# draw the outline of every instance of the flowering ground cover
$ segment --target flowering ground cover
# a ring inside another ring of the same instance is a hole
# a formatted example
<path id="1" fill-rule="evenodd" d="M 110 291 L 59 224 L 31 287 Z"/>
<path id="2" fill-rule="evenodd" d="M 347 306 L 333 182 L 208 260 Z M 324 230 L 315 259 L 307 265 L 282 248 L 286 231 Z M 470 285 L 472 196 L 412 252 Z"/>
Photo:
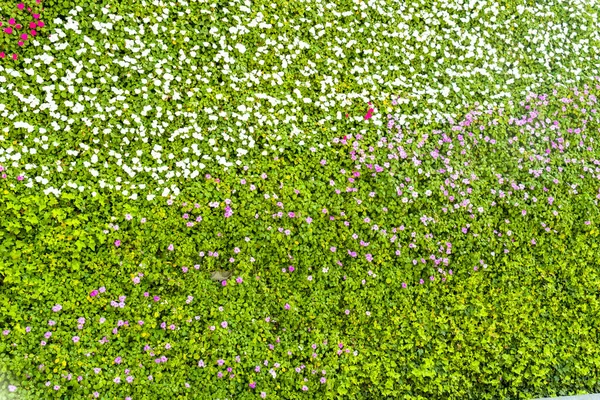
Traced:
<path id="1" fill-rule="evenodd" d="M 597 98 L 600 94 L 598 6 L 595 2 L 407 2 L 178 2 L 138 1 L 80 5 L 69 2 L 18 3 L 0 0 L 0 279 L 0 398 L 203 399 L 383 399 L 517 399 L 600 391 L 599 299 L 600 141 Z"/>

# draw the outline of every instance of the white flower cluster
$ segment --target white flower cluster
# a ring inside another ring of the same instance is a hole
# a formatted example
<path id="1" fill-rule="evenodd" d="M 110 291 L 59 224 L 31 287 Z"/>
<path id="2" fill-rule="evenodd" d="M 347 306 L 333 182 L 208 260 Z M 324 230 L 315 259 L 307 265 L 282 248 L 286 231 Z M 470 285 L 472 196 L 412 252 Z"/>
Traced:
<path id="1" fill-rule="evenodd" d="M 140 17 L 126 6 L 117 14 L 108 6 L 98 7 L 95 14 L 83 15 L 79 6 L 49 24 L 49 40 L 33 42 L 39 52 L 16 68 L 7 62 L 0 66 L 0 163 L 20 170 L 29 186 L 38 183 L 48 193 L 59 193 L 64 187 L 85 187 L 72 181 L 86 177 L 85 191 L 95 186 L 119 191 L 131 198 L 177 195 L 186 180 L 199 177 L 206 165 L 219 166 L 226 170 L 253 156 L 281 153 L 284 148 L 320 138 L 319 148 L 327 144 L 327 135 L 336 136 L 337 124 L 345 118 L 384 129 L 384 116 L 396 109 L 402 112 L 394 118 L 398 125 L 440 122 L 457 118 L 457 109 L 479 100 L 485 106 L 499 105 L 505 98 L 542 88 L 556 81 L 572 85 L 585 75 L 598 74 L 600 29 L 586 2 L 509 4 L 493 0 L 413 2 L 391 4 L 383 0 L 355 1 L 343 5 L 312 0 L 301 1 L 302 14 L 293 14 L 273 2 L 233 1 L 217 8 L 210 0 L 167 2 L 142 0 L 144 16 Z M 48 187 L 56 174 L 65 175 L 59 188 Z M 373 119 L 363 120 L 369 102 L 375 103 Z"/>

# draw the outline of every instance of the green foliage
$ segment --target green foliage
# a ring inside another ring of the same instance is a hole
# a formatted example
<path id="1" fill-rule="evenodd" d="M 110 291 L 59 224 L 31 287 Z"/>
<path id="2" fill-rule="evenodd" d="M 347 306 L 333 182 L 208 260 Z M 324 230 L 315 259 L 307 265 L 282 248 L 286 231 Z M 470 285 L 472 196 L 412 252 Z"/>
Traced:
<path id="1" fill-rule="evenodd" d="M 517 399 L 600 391 L 599 302 L 599 122 L 597 110 L 599 37 L 593 4 L 504 4 L 499 7 L 472 2 L 461 7 L 437 1 L 400 5 L 343 1 L 330 5 L 295 2 L 111 2 L 104 4 L 51 0 L 44 2 L 45 29 L 37 44 L 27 42 L 18 61 L 3 60 L 0 72 L 0 202 L 0 399 L 78 398 L 189 399 L 255 399 L 264 392 L 269 399 Z M 568 20 L 573 30 L 552 31 Z M 373 119 L 363 118 L 372 101 Z M 464 104 L 485 104 L 465 111 Z M 3 16 L 9 2 L 0 1 Z"/>
<path id="2" fill-rule="evenodd" d="M 553 175 L 530 181 L 526 160 L 518 160 L 505 139 L 514 135 L 509 116 L 516 108 L 492 130 L 500 148 L 483 141 L 462 158 L 453 158 L 453 166 L 475 158 L 468 171 L 478 177 L 471 183 L 474 215 L 453 210 L 440 189 L 449 175 L 433 172 L 436 167 L 399 162 L 375 177 L 363 172 L 354 184 L 359 192 L 337 196 L 327 182 L 353 166 L 345 147 L 374 154 L 374 163 L 385 161 L 388 148 L 376 137 L 351 138 L 352 143 L 281 158 L 268 164 L 196 182 L 169 206 L 160 201 L 134 206 L 107 191 L 93 197 L 66 191 L 57 199 L 3 182 L 0 204 L 2 226 L 1 321 L 11 332 L 0 341 L 2 372 L 19 381 L 19 396 L 38 398 L 51 395 L 85 397 L 98 390 L 107 399 L 122 396 L 151 399 L 168 395 L 177 398 L 254 398 L 258 392 L 267 391 L 269 398 L 325 398 L 484 399 L 533 397 L 599 390 L 597 371 L 600 349 L 597 345 L 598 320 L 598 211 L 589 207 L 598 185 L 584 178 L 575 195 L 569 185 L 552 185 Z M 504 182 L 524 182 L 535 187 L 528 193 L 541 198 L 526 205 L 527 215 L 521 215 L 512 198 L 502 200 L 489 190 L 504 190 L 492 172 L 502 166 Z M 412 264 L 411 259 L 447 246 L 451 242 L 450 263 L 454 273 L 439 274 L 432 265 Z M 414 176 L 413 189 L 421 194 L 430 187 L 435 196 L 420 195 L 405 203 L 394 189 L 398 176 Z M 351 231 L 370 244 L 355 259 L 343 252 L 358 248 Z M 279 201 L 296 214 L 295 218 L 273 218 Z M 225 286 L 212 279 L 217 270 L 234 271 Z M 566 166 L 561 179 L 573 180 L 580 169 Z M 224 199 L 231 199 L 233 217 L 223 218 Z M 499 117 L 482 115 L 475 120 L 485 125 Z M 406 230 L 394 230 L 399 240 L 390 240 L 392 226 L 406 225 Z M 46 346 L 39 346 L 46 330 L 54 332 Z M 124 309 L 109 305 L 126 295 Z M 107 291 L 92 298 L 89 293 L 103 285 Z M 58 393 L 42 384 L 48 381 L 61 386 Z M 133 383 L 125 383 L 125 367 L 135 378 Z M 111 334 L 120 319 L 130 324 Z M 433 216 L 435 223 L 422 224 L 422 215 Z M 415 142 L 406 145 L 408 153 L 421 147 Z M 200 216 L 203 220 L 192 227 L 184 225 Z M 546 221 L 551 231 L 539 230 L 540 221 Z M 154 358 L 166 355 L 168 362 L 156 364 Z M 76 328 L 80 316 L 87 320 L 81 330 Z M 281 225 L 292 232 L 289 236 L 276 230 Z M 432 172 L 426 177 L 415 170 L 420 167 Z M 198 254 L 219 251 L 219 258 Z M 552 206 L 544 199 L 550 194 L 556 199 Z M 105 345 L 97 343 L 104 335 L 111 341 Z M 456 179 L 455 195 L 464 190 Z M 62 304 L 61 312 L 50 311 L 55 304 Z M 552 114 L 552 104 L 539 112 Z M 372 262 L 365 260 L 366 252 L 375 255 Z M 131 280 L 143 272 L 139 285 Z M 142 349 L 150 344 L 154 357 Z M 469 222 L 468 235 L 459 230 Z M 409 136 L 423 139 L 425 131 Z M 48 327 L 48 320 L 58 321 L 56 327 Z M 247 188 L 256 183 L 258 193 Z M 225 368 L 233 367 L 233 379 Z M 124 364 L 113 363 L 120 355 Z M 268 373 L 274 367 L 276 379 Z M 299 374 L 294 368 L 305 365 Z"/>

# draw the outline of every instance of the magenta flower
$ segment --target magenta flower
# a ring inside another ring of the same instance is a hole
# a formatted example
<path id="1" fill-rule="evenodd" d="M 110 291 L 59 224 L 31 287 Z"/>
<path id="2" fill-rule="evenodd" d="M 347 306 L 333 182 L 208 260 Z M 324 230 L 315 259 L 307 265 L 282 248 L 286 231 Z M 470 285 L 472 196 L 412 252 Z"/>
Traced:
<path id="1" fill-rule="evenodd" d="M 251 382 L 249 385 L 249 386 L 251 389 L 255 389 L 256 385 L 256 384 L 255 382 Z"/>
<path id="2" fill-rule="evenodd" d="M 227 281 L 225 280 L 224 280 L 221 282 L 222 286 L 226 286 L 227 285 Z"/>
<path id="3" fill-rule="evenodd" d="M 99 290 L 94 290 L 90 292 L 90 296 L 93 297 L 97 296 L 99 292 L 97 291 Z"/>

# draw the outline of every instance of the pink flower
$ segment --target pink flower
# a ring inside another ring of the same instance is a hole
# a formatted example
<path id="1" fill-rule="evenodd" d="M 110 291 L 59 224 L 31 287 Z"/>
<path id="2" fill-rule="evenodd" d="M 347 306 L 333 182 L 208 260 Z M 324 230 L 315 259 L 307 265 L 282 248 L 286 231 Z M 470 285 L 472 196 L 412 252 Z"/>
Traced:
<path id="1" fill-rule="evenodd" d="M 222 286 L 226 286 L 227 285 L 227 281 L 225 280 L 224 280 L 221 282 Z"/>
<path id="2" fill-rule="evenodd" d="M 17 60 L 18 56 L 16 53 L 12 53 L 14 54 L 12 56 L 13 60 Z"/>
<path id="3" fill-rule="evenodd" d="M 222 328 L 227 328 L 228 324 L 226 321 L 223 321 L 221 324 Z"/>
<path id="4" fill-rule="evenodd" d="M 287 302 L 284 307 L 287 311 L 288 310 L 290 309 L 290 306 Z"/>
<path id="5" fill-rule="evenodd" d="M 174 249 L 174 245 L 172 244 L 171 243 L 168 247 L 169 252 L 170 251 L 173 251 Z"/>
<path id="6" fill-rule="evenodd" d="M 250 388 L 254 389 L 256 387 L 256 383 L 255 382 L 251 382 L 249 385 Z"/>
<path id="7" fill-rule="evenodd" d="M 121 245 L 121 241 L 119 240 L 115 240 L 115 241 L 114 243 L 115 247 L 119 247 Z"/>
<path id="8" fill-rule="evenodd" d="M 237 278 L 236 279 L 236 283 L 241 284 L 243 281 L 244 280 L 240 277 L 239 277 Z"/>
<path id="9" fill-rule="evenodd" d="M 99 292 L 97 291 L 99 290 L 94 290 L 90 292 L 90 296 L 93 297 L 97 296 Z"/>
<path id="10" fill-rule="evenodd" d="M 80 338 L 78 336 L 74 336 L 72 339 L 74 343 L 75 343 L 79 342 Z"/>

